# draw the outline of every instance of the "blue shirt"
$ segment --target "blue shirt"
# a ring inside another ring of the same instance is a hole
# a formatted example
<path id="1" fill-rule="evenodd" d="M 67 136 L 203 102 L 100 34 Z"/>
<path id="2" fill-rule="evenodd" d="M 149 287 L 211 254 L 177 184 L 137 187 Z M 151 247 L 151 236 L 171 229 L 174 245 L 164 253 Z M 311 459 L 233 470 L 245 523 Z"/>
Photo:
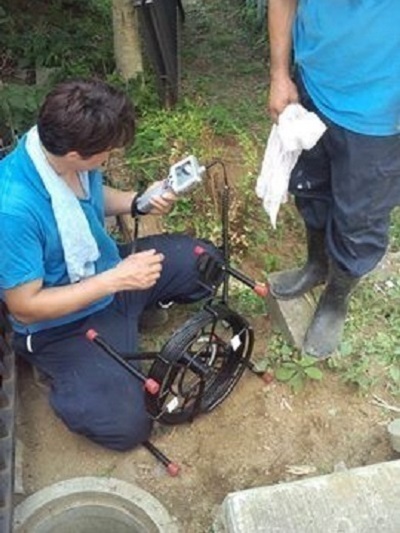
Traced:
<path id="1" fill-rule="evenodd" d="M 42 279 L 44 288 L 69 285 L 70 283 L 64 258 L 63 250 L 51 204 L 50 197 L 25 148 L 25 139 L 22 139 L 16 149 L 0 163 L 0 290 L 11 289 L 38 279 Z M 79 201 L 86 216 L 93 235 L 99 247 L 100 256 L 95 265 L 96 274 L 114 267 L 120 260 L 117 247 L 114 241 L 107 233 L 104 226 L 104 205 L 102 175 L 97 171 L 89 171 L 90 197 Z M 99 300 L 78 312 L 69 314 L 59 318 L 27 325 L 21 324 L 12 318 L 13 328 L 20 333 L 31 333 L 77 320 L 104 308 L 112 301 L 113 297 L 109 296 Z"/>
<path id="2" fill-rule="evenodd" d="M 400 133 L 400 0 L 299 0 L 293 31 L 295 61 L 298 66 L 306 88 L 317 107 L 323 114 L 335 123 L 352 131 L 364 134 L 382 136 Z"/>

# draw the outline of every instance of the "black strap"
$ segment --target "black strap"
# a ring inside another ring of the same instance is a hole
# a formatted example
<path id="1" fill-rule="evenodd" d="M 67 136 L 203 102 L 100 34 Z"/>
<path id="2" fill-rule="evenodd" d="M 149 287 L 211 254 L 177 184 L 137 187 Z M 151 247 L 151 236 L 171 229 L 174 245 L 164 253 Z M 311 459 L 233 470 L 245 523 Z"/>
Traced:
<path id="1" fill-rule="evenodd" d="M 133 199 L 131 205 L 131 215 L 134 220 L 134 228 L 132 242 L 131 253 L 135 253 L 136 252 L 139 227 L 140 216 L 147 214 L 142 212 L 138 209 L 137 204 L 138 199 L 141 195 L 141 193 L 138 193 Z"/>
<path id="2" fill-rule="evenodd" d="M 133 199 L 131 205 L 131 216 L 134 218 L 147 214 L 148 213 L 143 212 L 138 209 L 137 202 L 141 195 L 139 192 Z"/>

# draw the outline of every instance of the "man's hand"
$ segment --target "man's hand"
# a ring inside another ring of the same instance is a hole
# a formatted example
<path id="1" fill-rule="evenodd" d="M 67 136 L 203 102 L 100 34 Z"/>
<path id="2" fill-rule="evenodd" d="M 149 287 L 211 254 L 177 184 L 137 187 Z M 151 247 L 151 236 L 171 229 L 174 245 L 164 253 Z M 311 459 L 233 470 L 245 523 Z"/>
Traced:
<path id="1" fill-rule="evenodd" d="M 108 271 L 108 275 L 113 277 L 113 283 L 115 284 L 117 291 L 126 290 L 144 290 L 153 286 L 160 277 L 162 268 L 162 262 L 164 258 L 163 254 L 157 252 L 153 249 L 130 255 L 119 263 L 114 269 Z"/>
<path id="2" fill-rule="evenodd" d="M 292 103 L 297 103 L 299 100 L 298 90 L 295 84 L 288 75 L 280 75 L 278 76 L 273 76 L 270 83 L 269 102 L 269 112 L 271 117 L 274 122 L 277 122 L 279 116 L 286 107 L 288 105 Z"/>
<path id="3" fill-rule="evenodd" d="M 165 191 L 162 195 L 154 197 L 150 201 L 151 205 L 153 206 L 149 213 L 150 214 L 159 215 L 163 215 L 169 213 L 177 199 L 177 196 L 171 191 Z M 147 189 L 150 190 L 154 188 L 159 185 L 162 181 L 156 181 Z"/>

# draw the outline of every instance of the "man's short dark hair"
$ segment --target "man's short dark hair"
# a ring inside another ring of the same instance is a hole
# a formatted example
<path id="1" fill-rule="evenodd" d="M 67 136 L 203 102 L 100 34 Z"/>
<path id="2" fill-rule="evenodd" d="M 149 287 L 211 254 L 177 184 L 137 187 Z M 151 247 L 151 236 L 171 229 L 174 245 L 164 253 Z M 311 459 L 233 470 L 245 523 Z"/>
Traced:
<path id="1" fill-rule="evenodd" d="M 100 80 L 92 79 L 90 80 L 76 80 L 63 82 L 54 87 L 48 95 L 40 109 L 37 123 L 39 136 L 44 148 L 50 153 L 57 156 L 62 156 L 71 151 L 77 151 L 81 157 L 86 158 L 110 149 L 119 148 L 129 144 L 133 141 L 135 130 L 134 110 L 132 101 L 124 92 Z"/>

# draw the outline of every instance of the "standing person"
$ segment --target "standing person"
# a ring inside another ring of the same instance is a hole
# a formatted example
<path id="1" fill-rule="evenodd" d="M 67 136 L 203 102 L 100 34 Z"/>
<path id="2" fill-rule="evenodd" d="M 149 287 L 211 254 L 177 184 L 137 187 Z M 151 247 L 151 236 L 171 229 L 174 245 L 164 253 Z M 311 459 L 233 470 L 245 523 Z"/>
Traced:
<path id="1" fill-rule="evenodd" d="M 360 278 L 373 269 L 382 258 L 387 248 L 390 216 L 392 210 L 400 201 L 400 2 L 394 0 L 269 0 L 270 80 L 269 110 L 274 121 L 289 103 L 299 102 L 306 108 L 317 113 L 327 126 L 327 131 L 313 149 L 302 153 L 292 173 L 289 187 L 306 227 L 308 257 L 304 267 L 280 273 L 270 289 L 276 298 L 291 299 L 301 295 L 320 284 L 326 284 L 304 341 L 303 351 L 320 359 L 332 354 L 340 343 L 350 295 Z M 292 56 L 294 77 L 292 79 Z"/>
<path id="2" fill-rule="evenodd" d="M 139 239 L 134 254 L 121 258 L 118 247 L 103 227 L 105 216 L 131 213 L 136 193 L 119 191 L 103 185 L 99 167 L 107 158 L 111 150 L 131 143 L 134 137 L 135 123 L 132 103 L 124 93 L 98 80 L 78 80 L 61 83 L 49 93 L 40 109 L 37 123 L 0 164 L 0 285 L 14 331 L 13 344 L 16 353 L 49 377 L 51 383 L 50 402 L 55 412 L 69 428 L 108 448 L 125 451 L 146 440 L 150 435 L 152 423 L 145 408 L 142 384 L 85 337 L 85 332 L 92 327 L 121 353 L 134 353 L 138 344 L 137 324 L 142 311 L 162 301 L 190 302 L 205 297 L 206 291 L 199 286 L 194 248 L 199 242 L 184 235 L 162 235 Z M 175 200 L 172 193 L 153 199 L 153 213 L 162 214 L 168 211 Z M 201 243 L 212 252 L 209 244 Z"/>

